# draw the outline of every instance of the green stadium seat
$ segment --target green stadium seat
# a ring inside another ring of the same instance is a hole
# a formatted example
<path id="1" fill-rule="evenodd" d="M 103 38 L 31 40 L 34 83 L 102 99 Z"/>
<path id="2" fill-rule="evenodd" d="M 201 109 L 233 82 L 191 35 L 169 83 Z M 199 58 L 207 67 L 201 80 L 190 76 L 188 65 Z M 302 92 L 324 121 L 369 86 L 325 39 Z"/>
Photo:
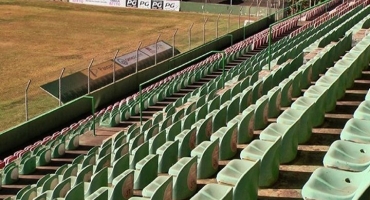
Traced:
<path id="1" fill-rule="evenodd" d="M 78 164 L 70 164 L 63 173 L 62 178 L 64 180 L 72 176 L 77 176 L 79 166 L 78 168 Z M 86 166 L 82 166 L 81 168 L 83 168 L 87 166 L 86 164 Z"/>
<path id="2" fill-rule="evenodd" d="M 39 166 L 44 166 L 50 163 L 51 159 L 51 152 L 50 148 L 43 148 L 43 149 L 37 152 L 36 157 L 37 155 L 36 165 Z"/>
<path id="3" fill-rule="evenodd" d="M 179 142 L 178 148 L 179 147 L 178 153 L 178 157 L 180 158 L 185 157 L 189 157 L 191 152 L 191 150 L 193 150 L 196 144 L 196 135 L 197 131 L 195 127 L 191 128 L 193 129 L 187 129 L 183 131 L 175 137 L 175 140 L 178 140 Z"/>
<path id="4" fill-rule="evenodd" d="M 172 115 L 172 121 L 175 122 L 183 118 L 185 114 L 185 110 L 183 109 L 181 109 L 177 111 Z"/>
<path id="5" fill-rule="evenodd" d="M 77 134 L 70 134 L 72 135 L 66 137 L 68 138 L 65 141 L 66 145 L 65 145 L 67 150 L 73 150 L 79 147 L 79 135 Z"/>
<path id="6" fill-rule="evenodd" d="M 314 117 L 312 121 L 313 123 L 312 124 L 317 126 L 322 124 L 324 122 L 325 116 L 325 104 L 327 96 L 327 91 L 325 87 L 314 85 L 313 85 L 309 87 L 304 94 L 304 97 L 308 97 L 316 99 L 316 103 L 317 109 L 315 109 L 315 119 Z"/>
<path id="7" fill-rule="evenodd" d="M 158 161 L 158 173 L 167 173 L 170 167 L 176 163 L 178 159 L 178 157 L 179 141 L 177 140 L 173 141 L 169 141 L 165 143 L 160 147 L 157 149 L 155 153 L 159 156 Z"/>
<path id="8" fill-rule="evenodd" d="M 282 90 L 277 86 L 267 92 L 267 95 L 269 99 L 269 103 L 268 107 L 269 109 L 268 113 L 268 117 L 273 118 L 273 117 L 277 117 L 280 113 L 281 101 L 281 94 L 280 90 Z"/>
<path id="9" fill-rule="evenodd" d="M 144 133 L 144 140 L 146 141 L 150 141 L 148 140 L 159 133 L 159 124 L 156 124 L 147 129 Z"/>
<path id="10" fill-rule="evenodd" d="M 82 182 L 88 182 L 90 181 L 93 174 L 94 169 L 93 165 L 89 165 L 83 168 L 78 172 L 76 177 L 75 180 L 75 184 L 73 185 L 76 185 Z"/>
<path id="11" fill-rule="evenodd" d="M 193 149 L 191 152 L 191 157 L 197 157 L 197 178 L 200 179 L 208 178 L 212 176 L 217 173 L 218 168 L 219 154 L 219 139 L 217 139 L 213 141 L 204 141 Z"/>
<path id="12" fill-rule="evenodd" d="M 201 119 L 196 122 L 192 126 L 192 128 L 196 127 L 197 128 L 196 141 L 196 145 L 198 145 L 204 141 L 205 141 L 209 140 L 212 133 L 212 116 L 209 116 L 204 119 Z"/>
<path id="13" fill-rule="evenodd" d="M 149 139 L 149 153 L 151 154 L 155 154 L 155 153 L 159 147 L 160 148 L 166 141 L 166 130 L 159 132 L 158 134 Z"/>
<path id="14" fill-rule="evenodd" d="M 201 200 L 208 199 L 227 200 L 232 200 L 233 198 L 233 188 L 229 186 L 217 184 L 206 184 L 203 188 L 194 195 L 190 200 Z"/>
<path id="15" fill-rule="evenodd" d="M 129 154 L 129 143 L 126 143 L 114 149 L 112 156 L 112 162 L 114 162 L 118 160 L 120 158 L 126 154 Z"/>
<path id="16" fill-rule="evenodd" d="M 212 132 L 215 132 L 222 127 L 226 126 L 227 118 L 226 119 L 227 113 L 227 106 L 225 105 L 221 105 L 219 110 L 215 110 L 209 115 L 213 115 L 212 128 Z"/>
<path id="17" fill-rule="evenodd" d="M 131 154 L 130 155 L 130 169 L 135 169 L 136 163 L 138 162 L 149 154 L 149 142 L 144 142 L 144 143 L 132 150 Z"/>
<path id="18" fill-rule="evenodd" d="M 294 126 L 291 128 L 293 128 L 297 135 L 296 136 L 298 139 L 298 144 L 302 144 L 306 142 L 310 139 L 312 132 L 312 125 L 311 118 L 309 118 L 308 114 L 309 114 L 307 109 L 305 110 L 298 110 L 290 108 L 287 108 L 277 119 L 277 123 L 285 124 L 287 125 Z"/>
<path id="19" fill-rule="evenodd" d="M 353 118 L 365 120 L 370 120 L 370 101 L 363 100 L 365 101 L 362 101 L 355 111 L 353 115 L 355 117 Z"/>
<path id="20" fill-rule="evenodd" d="M 141 200 L 148 199 L 161 199 L 165 200 L 173 198 L 172 197 L 172 185 L 173 187 L 172 177 L 170 176 L 159 176 L 155 179 L 148 185 L 143 189 L 142 194 L 143 198 L 138 198 L 136 197 L 130 198 L 131 200 L 138 199 L 143 199 Z"/>
<path id="21" fill-rule="evenodd" d="M 27 157 L 22 157 L 19 164 L 19 174 L 23 175 L 27 175 L 33 173 L 35 170 L 36 172 L 36 156 L 31 156 Z"/>
<path id="22" fill-rule="evenodd" d="M 311 176 L 302 189 L 302 197 L 305 199 L 315 199 L 336 200 L 367 199 L 369 196 L 370 192 L 369 190 L 370 182 L 368 169 L 363 172 L 352 172 L 329 168 L 321 167 L 316 169 Z"/>
<path id="23" fill-rule="evenodd" d="M 37 196 L 37 187 L 34 185 L 27 185 L 27 186 L 18 191 L 15 197 L 15 199 L 19 199 L 23 200 L 24 198 L 24 200 L 33 199 Z"/>
<path id="24" fill-rule="evenodd" d="M 216 96 L 215 98 L 208 103 L 208 113 L 210 113 L 215 110 L 218 109 L 219 109 L 220 105 L 220 96 Z"/>
<path id="25" fill-rule="evenodd" d="M 242 91 L 241 97 L 240 100 L 240 105 L 239 112 L 241 112 L 246 109 L 246 108 L 252 104 L 252 89 L 254 89 L 250 86 L 248 87 Z"/>
<path id="26" fill-rule="evenodd" d="M 257 100 L 255 106 L 253 106 L 253 105 L 246 109 L 256 108 L 254 110 L 255 114 L 254 127 L 256 130 L 260 130 L 265 128 L 268 124 L 268 122 L 269 100 L 268 96 L 265 95 L 263 96 Z"/>
<path id="27" fill-rule="evenodd" d="M 111 165 L 111 156 L 112 158 L 111 154 L 108 154 L 103 157 L 97 160 L 96 165 L 94 167 L 94 173 L 96 173 L 101 170 L 101 169 L 110 167 Z"/>
<path id="28" fill-rule="evenodd" d="M 137 162 L 135 166 L 134 177 L 134 189 L 142 189 L 145 187 L 157 177 L 158 169 L 158 155 L 154 154 L 149 154 L 138 162 Z"/>
<path id="29" fill-rule="evenodd" d="M 258 189 L 260 173 L 263 171 L 260 172 L 260 161 L 258 158 L 255 162 L 253 161 L 234 159 L 229 162 L 217 175 L 216 179 L 219 184 L 225 184 L 233 187 L 233 200 L 242 199 L 257 199 L 258 195 Z"/>
<path id="30" fill-rule="evenodd" d="M 339 98 L 341 94 L 339 94 L 343 89 L 338 87 L 339 82 L 337 77 L 327 76 L 323 75 L 325 76 L 320 77 L 316 82 L 315 85 L 321 86 L 327 88 L 327 96 L 331 97 L 326 99 L 326 112 L 329 112 L 334 110 L 336 105 L 336 101 L 338 97 Z"/>
<path id="31" fill-rule="evenodd" d="M 271 142 L 276 141 L 280 136 L 282 139 L 282 145 L 280 157 L 280 163 L 288 163 L 292 161 L 293 161 L 297 154 L 298 146 L 297 129 L 295 129 L 294 125 L 287 125 L 279 123 L 271 123 L 270 125 L 263 130 L 260 134 L 260 140 L 271 141 Z"/>
<path id="32" fill-rule="evenodd" d="M 176 200 L 184 199 L 189 198 L 195 194 L 197 187 L 197 158 L 195 157 L 191 158 L 187 157 L 183 157 L 175 164 L 169 169 L 169 173 L 168 174 L 173 177 L 173 199 Z"/>
<path id="33" fill-rule="evenodd" d="M 47 195 L 47 199 L 64 198 L 69 190 L 71 189 L 74 183 L 75 182 L 71 179 L 73 178 L 68 178 L 64 180 L 57 185 L 56 186 L 52 191 L 53 192 L 49 195 Z"/>
<path id="34" fill-rule="evenodd" d="M 196 119 L 195 118 L 196 113 L 195 111 L 193 112 L 189 113 L 191 114 L 186 115 L 182 121 L 182 130 L 189 129 L 191 128 L 192 124 L 194 124 Z"/>
<path id="35" fill-rule="evenodd" d="M 319 124 L 314 124 L 315 120 L 313 120 L 318 114 L 317 106 L 316 104 L 316 100 L 313 98 L 312 98 L 301 96 L 296 101 L 295 100 L 291 106 L 292 109 L 299 110 L 307 110 L 308 112 L 308 117 L 312 123 L 311 125 L 314 127 L 317 126 L 321 125 Z"/>
<path id="36" fill-rule="evenodd" d="M 231 159 L 236 154 L 237 150 L 237 137 L 238 133 L 237 124 L 227 127 L 223 127 L 211 135 L 211 141 L 214 141 L 219 140 L 219 148 L 220 146 L 219 154 L 219 158 L 220 160 L 224 160 Z"/>
<path id="37" fill-rule="evenodd" d="M 267 94 L 269 90 L 273 88 L 273 77 L 271 73 L 269 73 L 269 74 L 265 76 L 262 78 L 263 82 L 262 94 L 265 95 Z"/>
<path id="38" fill-rule="evenodd" d="M 129 141 L 129 151 L 132 152 L 133 150 L 134 149 L 144 143 L 145 139 L 144 138 L 144 133 L 141 133 L 137 135 Z"/>
<path id="39" fill-rule="evenodd" d="M 254 140 L 245 148 L 244 148 L 240 154 L 240 158 L 242 159 L 257 162 L 255 161 L 261 160 L 261 164 L 259 180 L 258 182 L 260 187 L 268 187 L 277 181 L 279 174 L 280 157 L 281 151 L 281 136 L 274 142 L 259 140 Z"/>
<path id="40" fill-rule="evenodd" d="M 292 97 L 297 97 L 301 96 L 301 85 L 300 85 L 302 77 L 302 73 L 301 73 L 297 71 L 293 72 L 290 76 L 289 74 L 289 79 L 293 80 L 292 81 L 292 94 L 291 92 Z"/>
<path id="41" fill-rule="evenodd" d="M 70 189 L 67 193 L 64 199 L 65 200 L 71 200 L 80 199 L 84 199 L 84 184 L 85 183 L 81 182 L 76 185 L 74 185 L 74 186 L 71 190 Z"/>
<path id="42" fill-rule="evenodd" d="M 114 179 L 115 178 L 128 169 L 129 169 L 129 154 L 127 153 L 120 157 L 115 161 L 113 162 L 112 167 L 108 168 L 108 183 L 112 183 L 112 182 Z"/>
<path id="43" fill-rule="evenodd" d="M 348 141 L 337 140 L 331 145 L 324 158 L 323 161 L 325 167 L 336 168 L 343 170 L 352 171 L 356 171 L 358 172 L 363 171 L 370 166 L 370 157 L 366 153 L 370 151 L 370 146 L 367 144 L 361 144 Z"/>
<path id="44" fill-rule="evenodd" d="M 9 163 L 3 170 L 2 184 L 4 185 L 8 185 L 13 183 L 17 181 L 19 177 L 19 167 L 13 162 L 11 163 Z"/>
<path id="45" fill-rule="evenodd" d="M 109 195 L 108 188 L 102 187 L 95 191 L 91 194 L 90 195 L 85 197 L 85 199 L 90 200 L 107 200 L 108 198 L 108 193 Z"/>
<path id="46" fill-rule="evenodd" d="M 288 79 L 284 79 L 283 81 L 279 83 L 279 87 L 281 88 L 281 106 L 285 107 L 290 106 L 290 105 L 292 101 L 292 80 Z"/>
<path id="47" fill-rule="evenodd" d="M 180 120 L 176 122 L 175 122 L 166 129 L 166 140 L 169 141 L 174 141 L 176 136 L 182 131 L 181 128 L 182 121 Z"/>
<path id="48" fill-rule="evenodd" d="M 260 79 L 258 80 L 253 84 L 252 99 L 252 103 L 256 103 L 257 100 L 263 95 L 262 90 L 263 92 L 263 81 L 264 80 Z"/>
<path id="49" fill-rule="evenodd" d="M 250 109 L 244 111 L 243 112 L 228 122 L 227 126 L 229 127 L 235 124 L 237 124 L 238 131 L 237 140 L 237 144 L 245 144 L 251 141 L 253 137 L 254 131 L 254 110 Z"/>
<path id="50" fill-rule="evenodd" d="M 341 140 L 346 140 L 358 143 L 363 143 L 370 144 L 370 134 L 368 130 L 370 130 L 370 120 L 365 120 L 353 118 L 352 118 L 347 121 L 340 135 Z"/>

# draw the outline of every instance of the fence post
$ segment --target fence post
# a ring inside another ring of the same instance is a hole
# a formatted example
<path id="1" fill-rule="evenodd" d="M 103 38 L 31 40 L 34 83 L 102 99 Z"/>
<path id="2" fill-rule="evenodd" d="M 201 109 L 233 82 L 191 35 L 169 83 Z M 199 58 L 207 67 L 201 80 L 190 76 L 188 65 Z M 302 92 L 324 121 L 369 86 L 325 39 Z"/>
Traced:
<path id="1" fill-rule="evenodd" d="M 251 20 L 251 8 L 254 3 L 254 0 L 253 0 L 249 7 L 249 14 L 248 12 L 249 16 L 249 20 L 248 18 L 250 24 Z"/>
<path id="2" fill-rule="evenodd" d="M 32 80 L 29 80 L 26 86 L 25 91 L 25 109 L 26 121 L 28 121 L 28 91 L 31 81 Z"/>
<path id="3" fill-rule="evenodd" d="M 238 22 L 238 28 L 240 28 L 240 24 L 241 18 L 242 6 L 239 11 Z"/>
<path id="4" fill-rule="evenodd" d="M 231 8 L 228 16 L 227 32 L 228 33 L 230 33 L 230 16 L 232 12 L 232 10 Z"/>
<path id="5" fill-rule="evenodd" d="M 217 18 L 216 25 L 216 38 L 218 38 L 218 26 L 220 15 L 220 13 Z"/>
<path id="6" fill-rule="evenodd" d="M 178 29 L 177 27 L 173 35 L 173 42 L 172 53 L 172 57 L 176 56 L 175 55 L 175 38 L 178 31 Z"/>
<path id="7" fill-rule="evenodd" d="M 191 31 L 193 27 L 194 23 L 194 21 L 189 28 L 189 50 L 191 50 Z"/>
<path id="8" fill-rule="evenodd" d="M 112 65 L 113 69 L 113 82 L 114 84 L 116 79 L 115 72 L 115 61 L 118 54 L 120 50 L 121 49 L 118 49 L 115 54 L 114 58 L 113 59 L 113 67 Z"/>
<path id="9" fill-rule="evenodd" d="M 90 94 L 90 71 L 92 70 L 90 70 L 92 66 L 94 59 L 95 58 L 93 58 L 90 63 L 88 67 L 88 94 Z"/>
<path id="10" fill-rule="evenodd" d="M 160 33 L 157 38 L 156 40 L 155 47 L 155 66 L 157 63 L 157 47 L 158 41 L 161 35 L 161 33 Z"/>
<path id="11" fill-rule="evenodd" d="M 203 45 L 205 42 L 205 27 L 208 20 L 208 18 L 205 18 L 203 26 Z"/>
<path id="12" fill-rule="evenodd" d="M 136 74 L 138 71 L 138 64 L 139 54 L 138 53 L 140 48 L 142 44 L 142 41 L 140 41 L 136 51 Z"/>
<path id="13" fill-rule="evenodd" d="M 63 68 L 59 77 L 59 96 L 58 94 L 59 100 L 59 106 L 63 105 L 62 104 L 61 98 L 62 90 L 62 77 L 64 73 L 65 69 L 66 68 Z"/>

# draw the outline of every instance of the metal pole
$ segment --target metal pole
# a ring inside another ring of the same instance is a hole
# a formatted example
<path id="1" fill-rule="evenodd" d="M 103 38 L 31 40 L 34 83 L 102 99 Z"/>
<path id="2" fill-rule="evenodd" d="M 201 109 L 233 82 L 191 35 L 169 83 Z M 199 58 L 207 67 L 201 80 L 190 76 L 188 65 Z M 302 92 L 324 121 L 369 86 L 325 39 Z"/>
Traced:
<path id="1" fill-rule="evenodd" d="M 282 20 L 284 18 L 285 14 L 285 0 L 283 0 L 283 6 L 282 4 L 283 8 L 283 13 Z"/>
<path id="2" fill-rule="evenodd" d="M 178 29 L 177 27 L 173 35 L 173 41 L 172 54 L 173 58 L 175 55 L 175 38 L 178 31 Z"/>
<path id="3" fill-rule="evenodd" d="M 230 16 L 232 12 L 232 10 L 231 8 L 228 16 L 227 32 L 228 34 L 230 31 Z"/>
<path id="4" fill-rule="evenodd" d="M 65 70 L 65 68 L 63 68 L 59 77 L 59 106 L 63 105 L 62 104 L 61 98 L 62 90 L 62 82 L 61 82 L 63 74 Z"/>
<path id="5" fill-rule="evenodd" d="M 251 18 L 251 8 L 254 3 L 254 0 L 253 0 L 249 7 L 249 14 L 248 12 L 249 16 L 249 20 L 248 18 L 250 24 Z"/>
<path id="6" fill-rule="evenodd" d="M 206 18 L 203 25 L 203 44 L 205 44 L 205 27 L 208 20 L 208 18 Z"/>
<path id="7" fill-rule="evenodd" d="M 241 15 L 242 7 L 241 7 L 239 11 L 238 22 L 238 28 L 240 28 Z"/>
<path id="8" fill-rule="evenodd" d="M 120 50 L 121 49 L 118 49 L 115 54 L 114 58 L 113 59 L 113 82 L 114 84 L 116 79 L 114 78 L 116 78 L 115 71 L 115 61 L 118 54 Z"/>
<path id="9" fill-rule="evenodd" d="M 90 94 L 90 70 L 92 66 L 94 59 L 95 58 L 93 58 L 90 63 L 88 67 L 88 94 Z"/>
<path id="10" fill-rule="evenodd" d="M 157 38 L 156 40 L 155 47 L 155 66 L 157 63 L 157 47 L 158 41 L 161 35 L 161 33 L 160 33 Z"/>
<path id="11" fill-rule="evenodd" d="M 136 51 L 136 73 L 138 73 L 138 67 L 139 53 L 138 53 L 140 48 L 142 44 L 142 41 L 140 41 Z"/>
<path id="12" fill-rule="evenodd" d="M 81 98 L 86 98 L 91 99 L 91 104 L 92 104 L 91 108 L 93 119 L 93 135 L 96 136 L 96 129 L 95 125 L 96 121 L 95 110 L 95 101 L 93 96 L 84 96 Z"/>
<path id="13" fill-rule="evenodd" d="M 191 31 L 193 27 L 194 23 L 195 22 L 193 22 L 190 27 L 189 30 L 189 50 L 191 50 Z"/>
<path id="14" fill-rule="evenodd" d="M 216 25 L 216 38 L 218 38 L 218 26 L 220 15 L 220 13 L 217 18 Z"/>
<path id="15" fill-rule="evenodd" d="M 25 91 L 25 109 L 26 121 L 28 121 L 28 91 L 31 81 L 32 80 L 29 80 L 26 86 Z"/>
<path id="16" fill-rule="evenodd" d="M 256 16 L 258 20 L 258 14 L 261 2 L 263 1 L 261 0 L 260 1 L 257 6 L 257 15 Z M 258 0 L 257 1 L 258 3 Z"/>
<path id="17" fill-rule="evenodd" d="M 271 35 L 272 26 L 270 26 L 269 29 L 268 44 L 268 54 L 269 58 L 268 56 L 269 60 L 268 66 L 269 72 L 271 69 L 271 38 L 272 40 Z"/>

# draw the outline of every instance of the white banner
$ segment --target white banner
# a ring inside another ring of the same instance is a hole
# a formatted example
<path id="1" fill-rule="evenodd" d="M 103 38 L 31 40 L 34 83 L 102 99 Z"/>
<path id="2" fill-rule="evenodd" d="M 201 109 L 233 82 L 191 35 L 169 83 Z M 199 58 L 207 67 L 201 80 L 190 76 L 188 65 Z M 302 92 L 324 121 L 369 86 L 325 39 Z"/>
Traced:
<path id="1" fill-rule="evenodd" d="M 147 9 L 151 9 L 151 0 L 139 0 L 138 8 Z"/>
<path id="2" fill-rule="evenodd" d="M 133 7 L 145 9 L 157 9 L 171 11 L 180 11 L 180 1 L 176 0 L 69 0 L 70 3 L 81 4 L 94 5 L 101 6 L 122 7 Z"/>
<path id="3" fill-rule="evenodd" d="M 138 5 L 138 0 L 126 0 L 126 7 L 137 7 Z"/>
<path id="4" fill-rule="evenodd" d="M 176 11 L 180 11 L 180 1 L 168 0 L 164 0 L 163 10 Z"/>
<path id="5" fill-rule="evenodd" d="M 172 48 L 172 47 L 164 42 L 163 41 L 159 41 L 157 44 L 157 52 L 158 54 L 167 50 L 173 49 Z M 139 50 L 142 52 L 151 57 L 155 55 L 155 44 L 151 44 L 153 45 L 150 45 Z"/>
<path id="6" fill-rule="evenodd" d="M 156 9 L 163 10 L 163 0 L 152 0 L 151 3 L 151 9 Z"/>
<path id="7" fill-rule="evenodd" d="M 70 3 L 84 4 L 91 5 L 105 6 L 120 7 L 126 7 L 125 2 L 126 4 L 126 0 L 69 0 Z"/>
<path id="8" fill-rule="evenodd" d="M 136 51 L 135 51 L 128 54 L 122 55 L 124 56 L 117 57 L 115 61 L 121 65 L 123 67 L 127 67 L 135 63 L 136 63 Z M 144 60 L 148 58 L 149 58 L 149 56 L 140 51 L 138 51 L 138 61 Z"/>

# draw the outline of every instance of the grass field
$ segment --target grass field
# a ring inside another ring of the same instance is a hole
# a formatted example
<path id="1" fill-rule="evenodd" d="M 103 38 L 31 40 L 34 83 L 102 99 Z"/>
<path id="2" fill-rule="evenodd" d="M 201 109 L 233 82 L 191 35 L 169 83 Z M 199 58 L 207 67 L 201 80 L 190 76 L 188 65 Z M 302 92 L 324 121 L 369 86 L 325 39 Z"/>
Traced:
<path id="1" fill-rule="evenodd" d="M 161 32 L 161 39 L 172 44 L 172 36 L 175 29 L 179 29 L 176 38 L 176 46 L 181 52 L 188 51 L 188 28 L 194 21 L 194 26 L 192 30 L 192 48 L 196 47 L 203 43 L 203 25 L 204 17 L 209 18 L 206 27 L 206 41 L 214 39 L 216 34 L 216 15 L 145 10 L 118 8 L 112 8 L 78 5 L 60 2 L 32 0 L 1 0 L 0 5 L 0 73 L 1 77 L 0 94 L 0 132 L 25 121 L 24 98 L 24 92 L 28 79 L 32 80 L 28 93 L 29 105 L 29 117 L 31 118 L 58 106 L 58 101 L 50 96 L 40 89 L 40 85 L 54 80 L 58 78 L 62 68 L 66 68 L 65 75 L 86 68 L 93 57 L 96 63 L 102 62 L 112 57 L 118 48 L 121 54 L 135 50 L 140 41 L 145 45 L 153 43 Z M 219 26 L 219 36 L 227 32 L 228 15 L 220 17 Z M 230 30 L 236 29 L 238 25 L 238 16 L 232 16 Z"/>

